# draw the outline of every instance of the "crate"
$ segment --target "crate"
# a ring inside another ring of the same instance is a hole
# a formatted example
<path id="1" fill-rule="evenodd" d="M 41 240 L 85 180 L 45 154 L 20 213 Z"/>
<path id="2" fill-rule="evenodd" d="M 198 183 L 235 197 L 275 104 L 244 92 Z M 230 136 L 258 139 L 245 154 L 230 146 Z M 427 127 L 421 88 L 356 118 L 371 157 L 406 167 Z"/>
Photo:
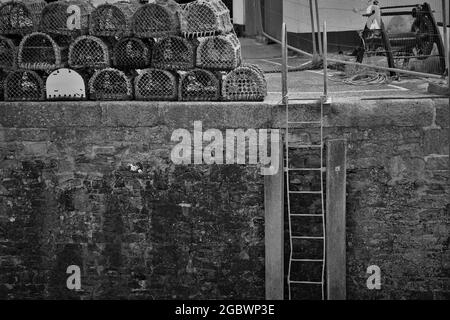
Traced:
<path id="1" fill-rule="evenodd" d="M 132 97 L 132 87 L 131 80 L 126 76 L 124 72 L 113 68 L 105 68 L 107 69 L 97 70 L 91 78 L 88 85 L 89 89 L 89 95 L 91 100 L 130 100 Z"/>
<path id="2" fill-rule="evenodd" d="M 127 37 L 132 35 L 132 17 L 140 7 L 140 5 L 136 3 L 116 2 L 118 3 L 107 3 L 99 5 L 92 13 L 90 19 L 90 34 L 95 36 L 122 37 Z"/>
<path id="3" fill-rule="evenodd" d="M 69 0 L 67 1 L 58 1 L 47 4 L 42 11 L 41 24 L 41 31 L 52 34 L 71 36 L 77 36 L 88 33 L 89 29 L 89 16 L 94 8 L 90 2 L 82 0 Z M 78 13 L 79 19 L 74 18 Z"/>
<path id="4" fill-rule="evenodd" d="M 4 95 L 5 101 L 37 101 L 45 99 L 45 87 L 42 79 L 40 75 L 34 71 L 28 70 L 18 70 L 12 72 L 8 74 L 4 82 Z"/>
<path id="5" fill-rule="evenodd" d="M 154 41 L 151 39 L 147 40 L 131 37 L 129 38 L 125 38 L 116 43 L 113 50 L 113 64 L 116 68 L 123 69 L 144 69 L 150 67 L 152 52 Z"/>
<path id="6" fill-rule="evenodd" d="M 54 39 L 47 34 L 39 32 L 34 32 L 24 37 L 20 43 L 18 51 L 18 66 L 23 69 L 38 70 L 51 70 L 61 68 L 66 65 L 68 53 L 67 45 L 62 42 L 58 44 Z"/>
<path id="7" fill-rule="evenodd" d="M 159 101 L 166 100 L 164 101 L 177 100 L 178 98 L 178 74 L 166 70 L 154 69 L 148 69 L 135 78 L 135 96 L 137 100 L 146 101 Z"/>
<path id="8" fill-rule="evenodd" d="M 222 35 L 203 38 L 199 38 L 199 45 L 197 49 L 197 60 L 196 64 L 198 68 L 218 70 L 231 70 L 237 68 L 241 63 L 242 58 L 241 55 L 241 46 L 239 40 L 235 34 L 230 34 L 226 35 Z"/>
<path id="9" fill-rule="evenodd" d="M 102 68 L 110 66 L 110 50 L 109 46 L 106 42 L 99 38 L 92 36 L 80 36 L 70 45 L 69 52 L 69 66 L 73 68 Z"/>
<path id="10" fill-rule="evenodd" d="M 64 68 L 53 71 L 47 78 L 46 81 L 46 92 L 47 100 L 61 100 L 65 101 L 70 100 L 82 100 L 86 99 L 86 92 L 85 83 L 83 78 L 80 74 L 73 70 Z"/>
<path id="11" fill-rule="evenodd" d="M 136 37 L 148 38 L 150 37 L 155 38 L 171 35 L 176 35 L 180 33 L 180 22 L 181 8 L 179 4 L 172 0 L 157 0 L 153 3 L 149 3 L 142 6 L 137 10 L 133 18 L 133 32 Z"/>
<path id="12" fill-rule="evenodd" d="M 170 37 L 161 38 L 156 41 L 153 51 L 152 63 L 153 67 L 160 69 L 175 70 L 187 70 L 195 68 L 195 62 L 196 48 L 199 43 L 195 40 L 190 40 L 177 36 L 168 36 Z"/>
<path id="13" fill-rule="evenodd" d="M 182 74 L 179 86 L 179 101 L 216 101 L 220 100 L 220 80 L 221 76 L 210 71 L 201 69 L 195 69 L 186 72 Z"/>
<path id="14" fill-rule="evenodd" d="M 25 2 L 17 1 L 10 1 L 0 4 L 0 34 L 7 35 L 25 35 L 37 31 L 40 23 L 42 9 L 46 6 L 46 2 L 42 0 L 34 0 Z"/>
<path id="15" fill-rule="evenodd" d="M 0 67 L 1 69 L 10 70 L 14 70 L 17 66 L 17 47 L 13 40 L 3 36 L 0 36 Z"/>
<path id="16" fill-rule="evenodd" d="M 248 64 L 244 64 L 226 75 L 222 85 L 222 95 L 224 100 L 233 101 L 263 101 L 267 95 L 267 83 L 262 70 L 257 66 Z"/>
<path id="17" fill-rule="evenodd" d="M 181 19 L 181 30 L 184 36 L 189 38 L 192 37 L 202 37 L 230 33 L 233 29 L 233 25 L 231 21 L 229 9 L 226 6 L 221 0 L 196 0 L 185 5 L 182 12 Z"/>

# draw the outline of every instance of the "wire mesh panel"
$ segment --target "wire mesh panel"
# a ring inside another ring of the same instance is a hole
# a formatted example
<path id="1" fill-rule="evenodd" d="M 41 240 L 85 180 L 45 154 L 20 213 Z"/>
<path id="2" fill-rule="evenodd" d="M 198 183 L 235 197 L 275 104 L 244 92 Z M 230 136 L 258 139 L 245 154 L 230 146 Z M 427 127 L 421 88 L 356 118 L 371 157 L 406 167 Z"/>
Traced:
<path id="1" fill-rule="evenodd" d="M 133 18 L 133 31 L 135 36 L 147 38 L 148 37 L 154 37 L 152 38 L 163 37 L 169 35 L 175 35 L 180 33 L 180 18 L 181 8 L 179 4 L 172 0 L 157 0 L 153 3 L 149 3 L 142 6 L 138 9 Z"/>
<path id="2" fill-rule="evenodd" d="M 0 34 L 7 34 L 24 35 L 38 30 L 42 9 L 46 6 L 46 1 L 37 0 L 35 1 L 29 1 L 25 2 L 15 1 L 11 1 L 1 4 L 0 5 Z"/>
<path id="3" fill-rule="evenodd" d="M 112 4 L 106 3 L 98 6 L 91 14 L 90 27 L 90 34 L 98 36 L 114 36 L 121 37 L 130 36 L 132 33 L 132 18 L 133 16 L 140 6 L 136 3 L 117 2 Z"/>
<path id="4" fill-rule="evenodd" d="M 195 67 L 195 62 L 196 46 L 198 45 L 198 41 L 194 40 L 190 40 L 177 36 L 170 36 L 168 37 L 158 39 L 154 45 L 152 63 L 155 68 L 173 70 L 187 70 Z"/>
<path id="5" fill-rule="evenodd" d="M 179 99 L 182 101 L 216 101 L 220 99 L 220 76 L 213 73 L 207 70 L 199 69 L 196 69 L 189 71 L 182 74 L 179 86 Z"/>
<path id="6" fill-rule="evenodd" d="M 59 1 L 50 3 L 46 5 L 42 12 L 41 23 L 41 30 L 48 33 L 63 35 L 74 35 L 87 34 L 89 29 L 89 16 L 94 8 L 88 1 L 80 0 L 70 0 L 66 1 Z"/>
<path id="7" fill-rule="evenodd" d="M 199 38 L 199 45 L 197 49 L 197 67 L 207 69 L 231 70 L 239 66 L 241 62 L 241 47 L 240 42 L 235 34 L 230 34 L 226 35 L 222 35 L 203 38 Z"/>
<path id="8" fill-rule="evenodd" d="M 178 75 L 172 72 L 164 70 L 156 69 L 147 69 L 135 79 L 135 96 L 137 100 L 151 100 L 155 101 L 162 100 L 177 100 L 178 96 Z"/>
<path id="9" fill-rule="evenodd" d="M 44 100 L 45 96 L 45 87 L 42 79 L 36 72 L 29 70 L 25 71 L 22 70 L 9 73 L 4 82 L 4 95 L 5 101 L 31 101 Z"/>
<path id="10" fill-rule="evenodd" d="M 113 58 L 113 65 L 118 68 L 123 69 L 143 69 L 149 67 L 151 62 L 152 49 L 153 45 L 153 40 L 147 40 L 136 38 L 124 38 L 118 42 L 114 47 Z"/>
<path id="11" fill-rule="evenodd" d="M 67 62 L 67 56 L 68 50 L 65 44 L 61 44 L 61 46 L 51 37 L 45 33 L 35 32 L 24 37 L 20 43 L 18 53 L 18 64 L 20 68 L 35 70 L 49 70 L 64 67 Z"/>
<path id="12" fill-rule="evenodd" d="M 0 36 L 0 68 L 7 69 L 15 69 L 17 64 L 16 65 L 17 51 L 17 47 L 15 43 L 10 39 L 6 37 Z"/>
<path id="13" fill-rule="evenodd" d="M 107 69 L 97 70 L 89 81 L 89 89 L 90 99 L 95 100 L 128 100 L 132 98 L 132 85 L 130 79 L 121 71 L 116 69 L 110 68 L 105 68 Z"/>
<path id="14" fill-rule="evenodd" d="M 110 65 L 110 54 L 108 45 L 104 41 L 99 38 L 92 36 L 80 36 L 70 45 L 69 52 L 69 65 L 73 68 L 101 68 L 106 67 Z"/>
<path id="15" fill-rule="evenodd" d="M 231 21 L 229 10 L 221 0 L 199 0 L 187 3 L 182 12 L 181 19 L 181 30 L 185 37 L 197 37 L 214 35 L 220 33 L 224 34 L 233 31 L 233 25 Z"/>
<path id="16" fill-rule="evenodd" d="M 222 93 L 224 100 L 235 101 L 263 101 L 267 94 L 267 83 L 262 70 L 254 65 L 246 64 L 239 67 L 227 74 L 223 82 L 222 89 Z"/>

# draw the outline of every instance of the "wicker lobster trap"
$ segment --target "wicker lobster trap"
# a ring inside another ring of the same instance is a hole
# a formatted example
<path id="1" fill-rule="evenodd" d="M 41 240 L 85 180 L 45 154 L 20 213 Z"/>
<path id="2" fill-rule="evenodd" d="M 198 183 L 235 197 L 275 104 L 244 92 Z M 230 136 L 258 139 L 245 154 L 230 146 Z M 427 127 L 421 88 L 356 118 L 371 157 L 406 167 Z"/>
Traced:
<path id="1" fill-rule="evenodd" d="M 99 38 L 92 36 L 80 36 L 70 45 L 69 52 L 69 66 L 73 68 L 102 68 L 106 67 L 110 65 L 110 50 L 108 44 Z"/>
<path id="2" fill-rule="evenodd" d="M 155 68 L 173 70 L 188 70 L 195 67 L 195 62 L 196 48 L 198 44 L 198 40 L 190 40 L 177 36 L 170 36 L 165 38 L 161 38 L 156 41 L 153 51 L 152 64 Z"/>
<path id="3" fill-rule="evenodd" d="M 45 88 L 44 83 L 41 77 L 36 72 L 29 70 L 20 70 L 9 73 L 4 82 L 4 95 L 5 101 L 35 101 L 44 100 L 45 96 Z"/>
<path id="4" fill-rule="evenodd" d="M 205 69 L 230 70 L 237 68 L 241 63 L 242 58 L 241 55 L 241 46 L 239 40 L 235 34 L 231 33 L 232 34 L 215 36 L 203 38 L 199 38 L 199 45 L 197 49 L 197 61 L 196 63 L 197 67 Z"/>
<path id="5" fill-rule="evenodd" d="M 17 65 L 17 47 L 13 40 L 10 39 L 6 37 L 0 36 L 0 68 L 5 69 L 15 69 Z"/>
<path id="6" fill-rule="evenodd" d="M 75 36 L 88 33 L 89 29 L 89 16 L 94 8 L 89 1 L 79 0 L 68 0 L 66 1 L 58 1 L 47 4 L 42 11 L 41 22 L 41 30 L 47 33 L 70 36 Z"/>
<path id="7" fill-rule="evenodd" d="M 245 64 L 227 74 L 222 85 L 222 95 L 224 100 L 233 101 L 263 101 L 267 94 L 267 83 L 262 70 L 257 65 Z"/>
<path id="8" fill-rule="evenodd" d="M 196 0 L 185 5 L 182 12 L 181 19 L 181 31 L 185 37 L 201 37 L 210 36 L 218 34 L 225 34 L 233 30 L 233 25 L 231 21 L 229 9 L 226 6 L 221 0 Z"/>
<path id="9" fill-rule="evenodd" d="M 136 3 L 119 2 L 115 3 L 107 3 L 99 5 L 92 13 L 90 19 L 90 34 L 97 36 L 109 36 L 126 37 L 132 35 L 132 18 L 133 16 L 140 6 Z"/>
<path id="10" fill-rule="evenodd" d="M 220 75 L 214 73 L 210 71 L 201 69 L 194 69 L 182 74 L 179 86 L 179 101 L 216 101 L 220 99 Z"/>
<path id="11" fill-rule="evenodd" d="M 46 95 L 48 100 L 84 100 L 86 97 L 86 90 L 84 80 L 82 76 L 75 71 L 70 69 L 63 68 L 54 71 L 47 77 L 46 84 Z"/>
<path id="12" fill-rule="evenodd" d="M 148 69 L 141 73 L 135 80 L 135 96 L 137 100 L 157 101 L 160 100 L 178 100 L 178 75 L 172 72 L 166 70 L 154 69 Z"/>
<path id="13" fill-rule="evenodd" d="M 119 70 L 112 68 L 105 68 L 107 69 L 97 70 L 91 78 L 88 83 L 90 99 L 93 100 L 128 100 L 132 98 L 132 87 L 131 80 L 127 77 L 125 73 Z"/>
<path id="14" fill-rule="evenodd" d="M 67 62 L 68 49 L 66 44 L 62 42 L 58 43 L 51 37 L 45 33 L 35 32 L 24 37 L 20 43 L 18 53 L 18 64 L 19 68 L 34 70 L 50 70 L 64 67 Z"/>
<path id="15" fill-rule="evenodd" d="M 160 37 L 179 34 L 180 30 L 180 22 L 181 8 L 179 4 L 173 0 L 157 0 L 153 3 L 149 3 L 142 6 L 135 12 L 133 19 L 133 32 L 135 36 L 147 38 L 151 37 L 155 38 Z"/>
<path id="16" fill-rule="evenodd" d="M 141 69 L 148 68 L 151 62 L 152 50 L 154 42 L 153 40 L 147 40 L 131 37 L 133 38 L 125 38 L 116 43 L 113 50 L 113 65 L 118 68 L 123 69 Z"/>
<path id="17" fill-rule="evenodd" d="M 6 34 L 13 35 L 25 35 L 37 30 L 39 26 L 42 10 L 45 6 L 46 2 L 42 0 L 35 0 L 26 2 L 16 1 L 11 1 L 0 4 L 0 33 L 6 35 Z"/>

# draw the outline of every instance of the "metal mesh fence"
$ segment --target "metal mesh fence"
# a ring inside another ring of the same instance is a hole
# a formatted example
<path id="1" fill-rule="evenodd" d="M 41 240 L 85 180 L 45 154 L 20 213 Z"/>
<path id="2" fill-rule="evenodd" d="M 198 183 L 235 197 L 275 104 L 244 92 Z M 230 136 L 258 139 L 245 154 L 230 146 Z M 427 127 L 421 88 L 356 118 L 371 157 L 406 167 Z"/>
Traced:
<path id="1" fill-rule="evenodd" d="M 75 35 L 87 34 L 89 30 L 89 17 L 94 8 L 88 1 L 80 0 L 71 0 L 67 1 L 59 1 L 50 3 L 46 5 L 42 12 L 41 23 L 41 30 L 48 33 L 62 35 Z M 79 15 L 79 20 L 75 18 Z"/>
<path id="2" fill-rule="evenodd" d="M 92 36 L 81 36 L 76 39 L 70 46 L 69 51 L 69 65 L 73 68 L 101 68 L 106 67 L 110 65 L 110 52 L 108 46 L 108 44 L 99 38 Z"/>
<path id="3" fill-rule="evenodd" d="M 182 12 L 181 19 L 181 31 L 185 37 L 201 37 L 214 35 L 222 33 L 223 34 L 233 31 L 233 25 L 231 21 L 229 10 L 221 0 L 196 0 L 185 5 Z"/>
<path id="4" fill-rule="evenodd" d="M 111 68 L 105 68 L 107 69 L 97 70 L 89 81 L 89 93 L 90 99 L 95 100 L 128 100 L 132 98 L 132 85 L 130 80 L 125 74 L 125 73 L 119 70 Z"/>
<path id="5" fill-rule="evenodd" d="M 166 70 L 154 69 L 147 69 L 135 79 L 135 96 L 137 100 L 155 100 L 178 100 L 178 74 Z"/>
<path id="6" fill-rule="evenodd" d="M 20 43 L 18 53 L 18 64 L 20 68 L 34 70 L 50 70 L 60 68 L 65 66 L 67 62 L 67 56 L 68 50 L 66 44 L 61 42 L 59 45 L 52 37 L 44 33 L 36 32 L 24 37 Z"/>
<path id="7" fill-rule="evenodd" d="M 229 34 L 227 35 L 222 35 L 203 38 L 199 38 L 199 45 L 197 51 L 197 67 L 207 69 L 231 70 L 239 66 L 242 60 L 241 51 L 241 45 L 238 38 L 235 34 Z"/>
<path id="8" fill-rule="evenodd" d="M 223 99 L 233 101 L 263 101 L 267 94 L 267 83 L 262 70 L 257 66 L 249 64 L 244 64 L 227 74 L 223 80 L 222 91 Z"/>
<path id="9" fill-rule="evenodd" d="M 0 68 L 5 69 L 15 69 L 17 65 L 17 47 L 13 40 L 10 39 L 6 37 L 0 36 Z"/>
<path id="10" fill-rule="evenodd" d="M 200 69 L 195 69 L 189 71 L 182 74 L 179 86 L 179 99 L 182 101 L 216 101 L 220 99 L 220 84 L 221 74 L 215 74 L 211 71 Z"/>
<path id="11" fill-rule="evenodd" d="M 4 95 L 5 101 L 31 101 L 44 100 L 45 96 L 45 87 L 42 78 L 36 72 L 29 70 L 26 71 L 20 70 L 9 73 L 4 82 Z"/>
<path id="12" fill-rule="evenodd" d="M 142 37 L 154 37 L 152 38 L 163 37 L 169 35 L 175 35 L 180 33 L 180 15 L 181 9 L 179 4 L 172 0 L 157 0 L 156 2 L 143 5 L 138 9 L 133 18 L 133 31 L 135 36 Z"/>
<path id="13" fill-rule="evenodd" d="M 24 35 L 38 30 L 42 10 L 46 5 L 45 1 L 37 0 L 35 1 L 21 2 L 15 1 L 11 1 L 1 4 L 0 5 L 0 34 L 9 34 Z"/>
<path id="14" fill-rule="evenodd" d="M 123 69 L 142 69 L 150 67 L 152 53 L 152 49 L 154 42 L 152 39 L 147 40 L 136 38 L 126 38 L 121 40 L 114 46 L 113 57 L 113 65 L 118 68 Z"/>
<path id="15" fill-rule="evenodd" d="M 140 6 L 136 3 L 131 3 L 119 2 L 110 4 L 106 3 L 99 6 L 92 12 L 90 23 L 90 34 L 98 36 L 114 36 L 121 37 L 130 36 L 132 32 L 132 17 Z"/>
<path id="16" fill-rule="evenodd" d="M 161 38 L 156 41 L 153 51 L 152 65 L 156 68 L 160 69 L 177 70 L 187 70 L 195 67 L 195 63 L 196 49 L 199 41 L 194 40 L 190 40 L 177 36 L 170 36 L 165 38 Z"/>

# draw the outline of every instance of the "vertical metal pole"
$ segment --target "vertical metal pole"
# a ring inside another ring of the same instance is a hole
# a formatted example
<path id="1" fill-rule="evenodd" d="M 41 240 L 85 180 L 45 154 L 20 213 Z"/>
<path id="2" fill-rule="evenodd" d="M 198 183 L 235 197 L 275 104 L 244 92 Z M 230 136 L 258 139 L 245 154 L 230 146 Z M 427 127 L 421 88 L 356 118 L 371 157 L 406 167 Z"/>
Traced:
<path id="1" fill-rule="evenodd" d="M 321 27 L 319 15 L 319 11 L 318 0 L 315 0 L 316 19 L 317 26 L 318 40 L 318 44 L 319 54 L 322 55 L 323 51 L 323 49 L 321 37 Z"/>
<path id="2" fill-rule="evenodd" d="M 328 69 L 327 56 L 328 47 L 327 36 L 327 26 L 326 21 L 324 21 L 323 26 L 323 44 L 324 48 L 323 55 L 323 66 L 324 72 L 323 70 L 324 76 L 324 99 L 327 99 L 328 95 L 328 78 L 327 67 Z"/>
<path id="3" fill-rule="evenodd" d="M 446 51 L 445 57 L 445 61 L 447 70 L 449 70 L 449 58 L 447 54 L 449 49 L 448 35 L 447 20 L 447 16 L 446 1 L 448 0 L 442 0 L 442 15 L 443 27 L 444 45 L 445 53 Z"/>
<path id="4" fill-rule="evenodd" d="M 313 55 L 316 56 L 317 54 L 316 36 L 315 27 L 314 14 L 313 9 L 313 5 L 312 0 L 309 0 L 310 13 L 311 19 L 311 23 L 312 31 L 311 29 L 312 35 L 313 51 Z"/>
<path id="5" fill-rule="evenodd" d="M 286 23 L 283 23 L 282 26 L 282 100 L 283 104 L 287 104 L 288 95 L 287 80 L 288 67 L 287 66 L 288 53 L 287 46 L 287 28 Z"/>

